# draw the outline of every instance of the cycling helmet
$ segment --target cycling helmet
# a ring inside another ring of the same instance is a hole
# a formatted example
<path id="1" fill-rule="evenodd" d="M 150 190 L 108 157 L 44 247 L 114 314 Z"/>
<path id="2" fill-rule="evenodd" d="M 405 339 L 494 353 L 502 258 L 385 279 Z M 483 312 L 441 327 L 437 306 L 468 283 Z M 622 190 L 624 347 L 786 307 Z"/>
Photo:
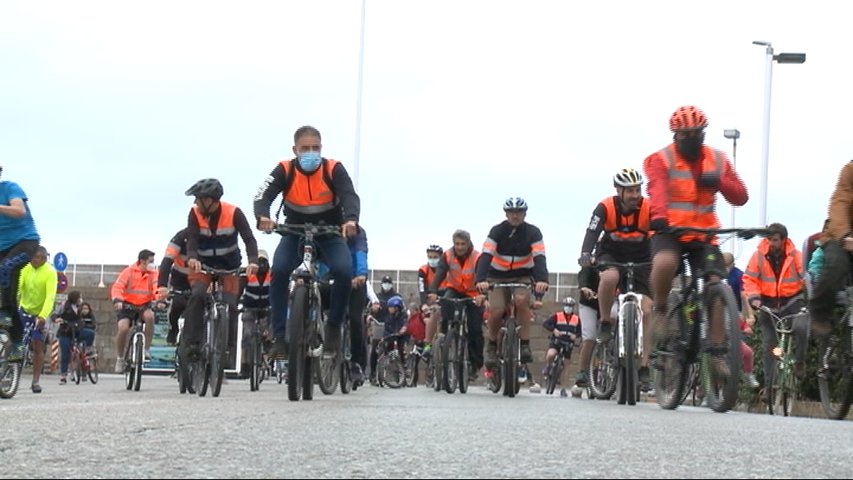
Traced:
<path id="1" fill-rule="evenodd" d="M 565 299 L 564 297 L 562 304 L 565 306 L 575 306 L 575 299 L 571 297 L 566 297 Z"/>
<path id="2" fill-rule="evenodd" d="M 681 106 L 672 115 L 670 119 L 670 130 L 674 132 L 682 131 L 697 130 L 704 129 L 707 125 L 707 120 L 704 113 L 698 108 L 694 106 Z"/>
<path id="3" fill-rule="evenodd" d="M 520 197 L 509 197 L 504 203 L 503 207 L 504 211 L 516 210 L 527 211 L 528 206 L 524 199 Z"/>
<path id="4" fill-rule="evenodd" d="M 631 168 L 624 168 L 615 174 L 613 178 L 614 187 L 637 187 L 642 185 L 643 181 L 642 175 L 637 171 Z"/>
<path id="5" fill-rule="evenodd" d="M 203 198 L 211 198 L 218 201 L 224 193 L 223 185 L 215 178 L 207 178 L 198 181 L 184 193 L 188 196 L 195 196 Z"/>
<path id="6" fill-rule="evenodd" d="M 440 255 L 443 254 L 443 248 L 435 244 L 434 244 L 427 246 L 426 253 L 436 252 Z"/>
<path id="7" fill-rule="evenodd" d="M 401 310 L 405 307 L 404 306 L 403 301 L 401 297 L 395 295 L 388 300 L 386 306 L 389 307 L 395 307 Z"/>

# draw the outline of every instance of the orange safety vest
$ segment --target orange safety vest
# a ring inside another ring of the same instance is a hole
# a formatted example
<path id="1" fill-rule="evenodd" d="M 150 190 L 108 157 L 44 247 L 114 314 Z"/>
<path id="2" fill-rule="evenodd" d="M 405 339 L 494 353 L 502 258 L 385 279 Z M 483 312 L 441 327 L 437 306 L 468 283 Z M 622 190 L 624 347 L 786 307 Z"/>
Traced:
<path id="1" fill-rule="evenodd" d="M 283 202 L 286 207 L 301 214 L 317 214 L 331 210 L 339 204 L 332 188 L 332 173 L 338 162 L 335 160 L 323 158 L 321 168 L 307 175 L 303 173 L 294 166 L 295 159 L 281 161 L 280 164 L 284 171 L 289 184 L 282 193 Z"/>
<path id="2" fill-rule="evenodd" d="M 668 186 L 669 198 L 667 205 L 667 219 L 670 226 L 705 228 L 720 228 L 720 223 L 715 211 L 715 200 L 716 192 L 710 189 L 699 188 L 692 172 L 691 165 L 677 153 L 673 143 L 658 152 L 665 161 L 667 166 L 669 182 Z M 719 177 L 722 173 L 724 155 L 719 151 L 710 147 L 703 145 L 702 156 L 702 172 L 714 172 Z M 705 241 L 706 236 L 702 234 L 689 233 L 681 235 L 680 241 L 685 242 L 693 240 Z M 718 240 L 714 236 L 710 242 L 716 245 Z"/>
<path id="3" fill-rule="evenodd" d="M 197 206 L 193 206 L 193 212 L 199 226 L 200 234 L 198 244 L 198 252 L 199 260 L 204 264 L 212 268 L 235 269 L 241 265 L 241 257 L 238 240 L 238 234 L 234 222 L 234 218 L 237 206 L 220 200 L 220 212 L 215 232 L 209 224 L 207 217 L 201 214 Z"/>
<path id="4" fill-rule="evenodd" d="M 449 267 L 446 277 L 442 284 L 443 288 L 450 288 L 469 297 L 474 297 L 478 295 L 478 291 L 475 285 L 475 275 L 476 263 L 481 253 L 472 248 L 470 254 L 461 263 L 452 248 L 444 252 L 444 258 Z"/>
<path id="5" fill-rule="evenodd" d="M 644 198 L 641 198 L 636 211 L 627 215 L 619 215 L 616 208 L 615 197 L 612 196 L 602 200 L 601 204 L 605 207 L 605 217 L 604 231 L 609 236 L 610 240 L 618 242 L 640 242 L 646 239 L 649 231 L 650 213 L 649 202 L 646 202 Z"/>
<path id="6" fill-rule="evenodd" d="M 187 263 L 188 259 L 184 248 L 174 243 L 170 242 L 167 247 L 165 254 L 165 257 L 173 259 L 172 269 L 186 275 L 190 272 Z M 184 253 L 181 252 L 183 248 Z"/>
<path id="7" fill-rule="evenodd" d="M 559 311 L 556 315 L 555 328 L 566 333 L 570 327 L 576 327 L 579 323 L 579 318 L 577 314 L 572 314 L 570 318 L 566 316 L 565 312 Z"/>
<path id="8" fill-rule="evenodd" d="M 780 278 L 776 277 L 771 264 L 766 258 L 770 248 L 768 239 L 763 239 L 759 244 L 757 249 L 752 256 L 742 279 L 743 283 L 743 288 L 750 300 L 761 299 L 764 304 L 766 300 L 788 299 L 800 293 L 804 285 L 804 275 L 801 252 L 797 250 L 790 239 L 785 240 L 784 250 L 785 255 L 780 272 Z"/>
<path id="9" fill-rule="evenodd" d="M 268 302 L 269 296 L 269 290 L 271 282 L 271 273 L 267 271 L 262 281 L 256 274 L 247 276 L 247 281 L 243 295 L 243 302 L 251 307 L 257 306 Z"/>
<path id="10" fill-rule="evenodd" d="M 116 281 L 111 288 L 111 298 L 137 306 L 142 306 L 147 304 L 154 300 L 154 295 L 157 279 L 157 274 L 153 271 L 143 270 L 139 267 L 138 263 L 134 263 L 123 270 Z"/>

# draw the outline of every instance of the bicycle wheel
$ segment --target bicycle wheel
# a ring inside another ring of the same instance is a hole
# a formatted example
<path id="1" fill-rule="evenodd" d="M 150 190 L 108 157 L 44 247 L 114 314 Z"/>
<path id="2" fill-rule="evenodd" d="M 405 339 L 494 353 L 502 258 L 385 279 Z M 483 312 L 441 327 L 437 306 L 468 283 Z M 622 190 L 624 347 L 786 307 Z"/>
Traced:
<path id="1" fill-rule="evenodd" d="M 707 401 L 711 409 L 717 412 L 725 412 L 734 407 L 737 401 L 740 374 L 741 370 L 741 358 L 739 346 L 741 337 L 737 324 L 738 312 L 732 291 L 726 284 L 719 283 L 708 286 L 705 307 L 706 321 L 710 320 L 710 311 L 715 304 L 722 309 L 722 317 L 725 337 L 724 354 L 725 361 L 728 371 L 728 375 L 720 376 L 712 366 L 711 352 L 702 352 L 704 372 L 703 377 L 704 388 Z"/>
<path id="2" fill-rule="evenodd" d="M 554 392 L 557 384 L 562 373 L 563 364 L 562 357 L 562 353 L 558 351 L 554 359 L 549 363 L 547 371 L 548 379 L 546 387 L 546 394 L 551 396 Z"/>
<path id="3" fill-rule="evenodd" d="M 638 375 L 635 355 L 636 337 L 636 324 L 638 317 L 637 313 L 638 305 L 634 304 L 624 309 L 623 317 L 617 321 L 623 323 L 624 340 L 624 357 L 622 360 L 623 367 L 621 376 L 622 380 L 621 384 L 624 391 L 625 402 L 629 405 L 636 405 L 637 397 L 636 393 L 638 384 L 637 373 Z M 620 400 L 624 394 L 620 392 Z"/>
<path id="4" fill-rule="evenodd" d="M 776 380 L 779 376 L 780 370 L 780 360 L 773 360 L 773 366 L 768 371 L 764 378 L 765 392 L 765 398 L 767 405 L 768 414 L 774 415 L 776 411 L 776 403 L 778 399 L 777 391 L 778 387 Z"/>
<path id="5" fill-rule="evenodd" d="M 403 386 L 404 376 L 405 376 L 403 363 L 397 350 L 393 350 L 385 355 L 386 362 L 381 372 L 384 384 L 393 389 L 397 389 Z"/>
<path id="6" fill-rule="evenodd" d="M 793 365 L 789 363 L 788 370 L 785 375 L 780 378 L 780 386 L 781 390 L 780 394 L 781 398 L 781 409 L 784 417 L 790 416 L 795 399 L 796 394 L 798 390 L 798 383 L 796 378 L 792 371 Z"/>
<path id="7" fill-rule="evenodd" d="M 229 309 L 227 305 L 216 305 L 216 318 L 214 322 L 214 327 L 216 331 L 214 338 L 210 368 L 210 377 L 211 393 L 214 398 L 220 395 L 224 377 L 225 365 L 229 349 L 228 346 L 229 341 L 228 337 Z"/>
<path id="8" fill-rule="evenodd" d="M 69 365 L 69 371 L 73 372 L 73 380 L 75 384 L 79 384 L 81 382 L 83 375 L 83 368 L 81 358 L 81 351 L 76 347 L 72 349 L 71 356 L 71 361 L 73 365 Z"/>
<path id="9" fill-rule="evenodd" d="M 287 333 L 289 337 L 289 350 L 287 370 L 288 398 L 293 402 L 301 399 L 305 374 L 310 376 L 310 370 L 305 370 L 306 350 L 306 345 L 304 336 L 305 324 L 308 318 L 308 310 L 309 292 L 306 285 L 296 285 L 293 291 L 287 326 Z"/>
<path id="10" fill-rule="evenodd" d="M 682 397 L 680 404 L 684 405 L 688 398 L 691 398 L 691 406 L 698 406 L 702 403 L 704 396 L 699 394 L 699 390 L 701 386 L 701 368 L 699 363 L 692 363 L 687 366 L 687 375 Z"/>
<path id="11" fill-rule="evenodd" d="M 468 391 L 470 371 L 471 367 L 469 355 L 467 335 L 465 336 L 459 336 L 458 341 L 459 345 L 457 351 L 461 352 L 459 364 L 458 379 L 458 386 L 460 393 L 464 394 Z"/>
<path id="12" fill-rule="evenodd" d="M 655 367 L 658 371 L 655 377 L 655 395 L 657 403 L 664 409 L 674 409 L 678 407 L 682 400 L 688 372 L 684 348 L 685 342 L 679 333 L 668 337 L 665 342 L 665 349 L 659 349 L 655 354 Z M 679 322 L 681 332 L 685 331 L 685 319 L 678 293 L 672 291 L 669 296 L 667 322 Z"/>
<path id="13" fill-rule="evenodd" d="M 7 333 L 3 330 L 0 334 L 0 398 L 7 399 L 11 399 L 17 392 L 20 381 L 21 371 L 22 367 L 21 362 L 10 362 L 6 360 L 7 355 L 12 346 Z"/>
<path id="14" fill-rule="evenodd" d="M 443 364 L 445 360 L 443 357 L 445 338 L 445 334 L 439 333 L 435 336 L 432 348 L 432 363 L 434 376 L 433 377 L 433 387 L 436 392 L 440 391 L 444 386 L 444 368 Z"/>
<path id="15" fill-rule="evenodd" d="M 344 323 L 342 328 L 341 343 L 342 341 L 341 350 L 343 354 L 339 363 L 339 367 L 335 374 L 339 377 L 340 389 L 342 394 L 348 394 L 352 389 L 352 370 L 351 335 L 350 333 L 349 318 Z"/>
<path id="16" fill-rule="evenodd" d="M 618 358 L 614 350 L 615 342 L 611 341 L 606 343 L 595 342 L 588 367 L 589 377 L 589 386 L 592 397 L 603 400 L 609 400 L 616 390 L 618 377 Z"/>
<path id="17" fill-rule="evenodd" d="M 405 385 L 409 387 L 416 387 L 416 366 L 417 355 L 415 352 L 411 352 L 406 359 L 405 364 Z"/>
<path id="18" fill-rule="evenodd" d="M 251 334 L 251 337 L 249 350 L 250 366 L 249 378 L 250 382 L 250 391 L 258 391 L 262 373 L 261 369 L 262 367 L 262 360 L 260 357 L 260 350 L 259 337 L 256 331 Z"/>
<path id="19" fill-rule="evenodd" d="M 503 380 L 504 384 L 504 395 L 513 398 L 516 394 L 518 390 L 518 384 L 517 371 L 519 356 L 519 342 L 516 327 L 516 320 L 513 318 L 508 318 L 505 323 L 506 333 L 504 337 L 504 347 L 503 370 L 504 376 Z"/>
<path id="20" fill-rule="evenodd" d="M 134 346 L 135 350 L 133 368 L 135 371 L 135 377 L 133 381 L 133 391 L 139 391 L 141 386 L 141 381 L 144 357 L 144 338 L 142 332 L 136 334 L 136 340 Z"/>
<path id="21" fill-rule="evenodd" d="M 845 316 L 828 340 L 819 358 L 818 371 L 818 382 L 821 401 L 824 411 L 829 419 L 843 419 L 847 416 L 853 396 L 853 366 L 850 358 L 853 353 L 851 349 L 851 336 L 853 332 L 849 325 L 850 319 Z"/>
<path id="22" fill-rule="evenodd" d="M 448 394 L 453 394 L 458 384 L 459 361 L 458 340 L 459 336 L 455 327 L 451 325 L 443 343 L 443 351 L 442 356 L 444 360 L 442 363 L 443 367 L 444 389 Z"/>
<path id="23" fill-rule="evenodd" d="M 97 366 L 97 357 L 93 357 L 87 359 L 88 368 L 86 372 L 90 381 L 92 385 L 97 384 L 99 378 L 99 374 Z"/>
<path id="24" fill-rule="evenodd" d="M 318 386 L 323 394 L 328 395 L 333 394 L 337 388 L 340 380 L 341 355 L 340 354 L 330 358 L 325 355 L 322 355 L 314 360 L 315 367 Z M 342 337 L 342 344 L 340 348 L 343 349 L 343 334 Z M 322 327 L 320 330 L 323 331 Z"/>

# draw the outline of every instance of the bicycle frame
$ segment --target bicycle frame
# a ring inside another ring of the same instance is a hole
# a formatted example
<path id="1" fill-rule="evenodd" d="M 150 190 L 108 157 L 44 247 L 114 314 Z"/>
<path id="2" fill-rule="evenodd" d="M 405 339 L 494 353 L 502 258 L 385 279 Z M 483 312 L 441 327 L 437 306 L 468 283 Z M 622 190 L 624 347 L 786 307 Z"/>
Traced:
<path id="1" fill-rule="evenodd" d="M 771 352 L 775 358 L 778 366 L 778 377 L 769 381 L 765 379 L 767 388 L 771 389 L 777 384 L 779 388 L 779 395 L 782 401 L 783 414 L 787 417 L 790 411 L 790 399 L 796 395 L 797 383 L 794 374 L 794 367 L 795 359 L 793 355 L 793 343 L 791 338 L 794 333 L 795 322 L 797 318 L 807 314 L 807 309 L 802 307 L 799 312 L 781 317 L 776 314 L 766 306 L 762 305 L 759 309 L 770 317 L 779 338 L 778 345 Z M 774 413 L 774 394 L 771 390 L 768 394 L 768 409 L 770 413 Z"/>

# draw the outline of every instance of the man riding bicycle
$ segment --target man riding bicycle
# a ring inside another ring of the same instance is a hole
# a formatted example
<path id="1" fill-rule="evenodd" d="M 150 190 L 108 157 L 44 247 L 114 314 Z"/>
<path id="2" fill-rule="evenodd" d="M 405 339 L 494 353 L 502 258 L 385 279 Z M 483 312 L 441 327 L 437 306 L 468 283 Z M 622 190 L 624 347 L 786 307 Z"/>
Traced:
<path id="1" fill-rule="evenodd" d="M 352 260 L 350 251 L 344 238 L 355 236 L 360 209 L 360 199 L 343 164 L 338 161 L 321 157 L 321 134 L 315 127 L 304 126 L 295 131 L 293 151 L 297 158 L 281 161 L 267 177 L 255 198 L 254 211 L 260 231 L 271 232 L 276 224 L 270 217 L 270 207 L 276 195 L 281 194 L 286 223 L 297 224 L 311 223 L 341 226 L 343 235 L 319 235 L 314 238 L 319 255 L 328 267 L 334 283 L 331 290 L 330 310 L 324 338 L 324 354 L 334 356 L 340 348 L 341 326 L 347 313 L 352 286 Z M 286 357 L 285 339 L 290 275 L 302 260 L 299 235 L 283 234 L 273 258 L 270 304 L 275 340 L 270 355 Z"/>
<path id="2" fill-rule="evenodd" d="M 453 235 L 453 248 L 443 252 L 440 258 L 433 278 L 428 288 L 427 303 L 432 305 L 438 298 L 439 290 L 444 289 L 443 297 L 455 299 L 468 297 L 477 299 L 465 305 L 467 312 L 468 349 L 471 368 L 469 375 L 470 380 L 476 379 L 477 373 L 483 365 L 483 344 L 481 299 L 475 283 L 475 270 L 480 253 L 474 249 L 469 232 L 462 230 L 456 230 Z M 446 333 L 449 321 L 453 318 L 455 309 L 452 303 L 446 302 L 441 305 L 441 331 Z M 430 323 L 425 344 L 430 345 L 435 333 L 435 322 Z"/>
<path id="3" fill-rule="evenodd" d="M 19 316 L 24 323 L 24 331 L 27 323 L 32 325 L 32 337 L 33 361 L 32 368 L 33 372 L 31 389 L 33 393 L 41 393 L 42 390 L 39 383 L 44 357 L 44 327 L 46 319 L 50 317 L 54 307 L 57 285 L 56 272 L 52 265 L 46 263 L 48 254 L 44 247 L 38 246 L 30 262 L 21 271 L 17 292 L 17 299 L 20 306 Z"/>
<path id="4" fill-rule="evenodd" d="M 269 308 L 269 296 L 271 280 L 269 258 L 266 250 L 259 250 L 258 257 L 258 272 L 253 275 L 246 275 L 241 301 L 243 309 L 241 320 L 243 324 L 241 344 L 242 345 L 241 372 L 244 378 L 249 378 L 251 367 L 250 349 L 254 327 L 257 320 L 260 334 L 266 344 L 269 324 L 268 312 Z"/>
<path id="5" fill-rule="evenodd" d="M 732 167 L 724 152 L 704 145 L 704 130 L 708 122 L 703 112 L 695 106 L 682 106 L 671 115 L 669 123 L 674 142 L 644 159 L 644 171 L 648 181 L 648 196 L 650 207 L 650 228 L 656 232 L 651 241 L 653 261 L 650 279 L 654 305 L 654 327 L 658 341 L 664 340 L 669 332 L 661 331 L 666 327 L 667 303 L 673 280 L 681 263 L 681 253 L 688 253 L 691 270 L 702 269 L 709 284 L 718 283 L 726 272 L 716 236 L 689 232 L 677 235 L 668 232 L 669 227 L 720 228 L 720 223 L 715 212 L 717 191 L 734 206 L 744 205 L 748 199 L 746 187 Z M 716 371 L 722 376 L 728 376 L 727 365 L 723 357 L 725 336 L 722 314 L 719 308 L 711 308 L 709 334 Z"/>
<path id="6" fill-rule="evenodd" d="M 531 278 L 534 283 L 533 290 L 536 297 L 534 308 L 541 305 L 541 299 L 548 288 L 548 274 L 543 237 L 539 228 L 525 221 L 528 205 L 521 197 L 511 197 L 505 201 L 503 207 L 507 220 L 492 227 L 484 244 L 482 253 L 477 264 L 475 280 L 480 293 L 489 293 L 490 316 L 488 323 L 488 342 L 485 350 L 484 363 L 487 368 L 493 368 L 498 364 L 497 349 L 497 337 L 507 313 L 507 302 L 509 295 L 516 309 L 516 316 L 520 329 L 519 336 L 521 340 L 520 354 L 522 363 L 531 363 L 533 359 L 529 343 L 529 331 L 533 316 L 530 307 L 530 298 L 528 288 L 514 288 L 511 293 L 504 288 L 490 290 L 490 283 L 531 283 Z"/>
<path id="7" fill-rule="evenodd" d="M 582 334 L 581 330 L 580 319 L 575 311 L 576 301 L 571 297 L 565 297 L 562 302 L 562 310 L 554 313 L 553 315 L 543 322 L 543 328 L 550 333 L 548 349 L 546 353 L 545 364 L 543 374 L 547 374 L 548 366 L 557 355 L 561 348 L 567 347 L 567 351 L 566 360 L 568 361 L 575 339 Z M 564 368 L 561 373 L 562 378 L 558 379 L 562 387 L 560 394 L 561 397 L 568 397 L 566 389 L 568 368 Z"/>
<path id="8" fill-rule="evenodd" d="M 190 292 L 190 286 L 188 277 L 189 271 L 187 264 L 186 227 L 176 233 L 170 241 L 159 267 L 158 284 L 158 299 L 166 299 L 170 288 L 177 292 Z M 171 301 L 169 312 L 169 330 L 167 334 L 167 345 L 175 345 L 178 332 L 178 320 L 185 310 L 189 295 L 176 295 Z"/>
<path id="9" fill-rule="evenodd" d="M 247 276 L 255 275 L 258 270 L 258 247 L 247 218 L 239 207 L 221 200 L 224 190 L 220 182 L 212 177 L 198 181 L 184 193 L 188 196 L 195 196 L 194 205 L 189 212 L 187 230 L 187 252 L 191 293 L 184 314 L 184 323 L 179 348 L 184 358 L 193 359 L 199 355 L 204 332 L 204 311 L 207 294 L 211 281 L 211 275 L 202 271 L 203 267 L 220 270 L 234 271 L 240 268 L 242 261 L 237 235 L 242 238 L 248 259 Z M 237 297 L 239 290 L 239 274 L 220 275 L 219 280 L 223 294 L 223 299 L 229 306 L 229 326 L 228 343 L 229 353 L 234 351 L 238 316 Z M 237 359 L 231 356 L 229 363 Z"/>
<path id="10" fill-rule="evenodd" d="M 591 267 L 598 261 L 625 263 L 632 262 L 637 263 L 648 262 L 650 258 L 649 202 L 642 196 L 643 177 L 639 172 L 628 167 L 617 172 L 612 178 L 617 195 L 608 197 L 601 201 L 594 210 L 584 239 L 579 263 L 581 267 Z M 608 342 L 612 337 L 612 323 L 611 312 L 617 289 L 624 293 L 626 289 L 624 274 L 620 276 L 620 268 L 610 267 L 600 273 L 598 295 L 600 318 L 599 341 Z M 635 269 L 633 288 L 635 292 L 643 295 L 641 307 L 643 311 L 643 330 L 648 333 L 651 316 L 651 293 L 648 283 L 649 268 L 645 266 Z M 648 366 L 648 357 L 651 346 L 651 335 L 645 335 L 642 356 L 638 373 L 638 379 L 644 391 L 648 390 L 650 382 Z M 587 378 L 579 378 L 578 386 L 585 386 Z M 599 253 L 596 259 L 592 253 L 597 244 Z"/>
<path id="11" fill-rule="evenodd" d="M 146 249 L 139 252 L 137 261 L 124 269 L 119 275 L 116 281 L 112 286 L 110 294 L 117 316 L 117 328 L 115 340 L 116 357 L 115 373 L 122 373 L 124 369 L 124 357 L 127 335 L 132 323 L 140 316 L 144 323 L 145 347 L 144 357 L 146 361 L 150 359 L 150 349 L 155 318 L 154 313 L 150 306 L 155 297 L 155 289 L 157 272 L 153 270 L 154 252 Z"/>

